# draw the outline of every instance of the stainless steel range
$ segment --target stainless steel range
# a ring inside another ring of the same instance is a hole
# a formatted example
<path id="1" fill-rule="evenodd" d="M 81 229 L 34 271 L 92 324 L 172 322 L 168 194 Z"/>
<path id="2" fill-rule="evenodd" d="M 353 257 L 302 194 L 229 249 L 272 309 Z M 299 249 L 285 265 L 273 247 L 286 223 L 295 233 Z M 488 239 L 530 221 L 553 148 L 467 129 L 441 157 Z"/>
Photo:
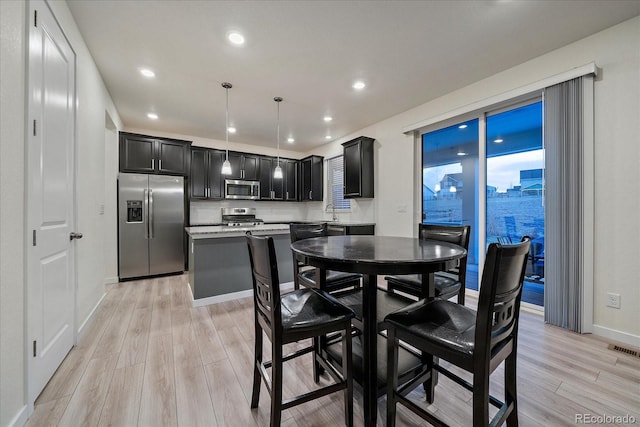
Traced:
<path id="1" fill-rule="evenodd" d="M 256 208 L 222 208 L 222 222 L 228 226 L 232 226 L 242 227 L 260 225 L 265 222 L 261 219 L 256 218 Z"/>

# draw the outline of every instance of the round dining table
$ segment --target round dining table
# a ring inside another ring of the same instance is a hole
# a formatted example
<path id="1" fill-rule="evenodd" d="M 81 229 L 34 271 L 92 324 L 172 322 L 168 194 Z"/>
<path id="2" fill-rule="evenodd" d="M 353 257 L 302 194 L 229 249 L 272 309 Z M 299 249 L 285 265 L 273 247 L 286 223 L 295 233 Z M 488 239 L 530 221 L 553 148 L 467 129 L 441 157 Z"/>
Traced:
<path id="1" fill-rule="evenodd" d="M 306 264 L 316 268 L 316 282 L 321 289 L 326 282 L 326 271 L 330 270 L 363 274 L 363 311 L 362 315 L 363 367 L 364 377 L 362 381 L 364 420 L 365 426 L 376 426 L 378 393 L 377 386 L 377 304 L 377 275 L 386 275 L 422 274 L 423 298 L 434 298 L 434 272 L 447 270 L 455 266 L 460 258 L 464 257 L 468 252 L 462 247 L 454 244 L 432 240 L 402 237 L 359 235 L 347 235 L 310 238 L 294 242 L 291 246 L 294 257 Z"/>

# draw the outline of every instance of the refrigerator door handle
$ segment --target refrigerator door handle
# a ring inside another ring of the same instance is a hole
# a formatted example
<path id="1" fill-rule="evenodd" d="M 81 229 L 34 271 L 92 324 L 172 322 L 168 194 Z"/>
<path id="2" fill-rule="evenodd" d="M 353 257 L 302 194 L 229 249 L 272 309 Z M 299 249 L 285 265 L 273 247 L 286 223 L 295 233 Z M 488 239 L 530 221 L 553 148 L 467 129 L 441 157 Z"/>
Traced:
<path id="1" fill-rule="evenodd" d="M 148 190 L 149 192 L 149 238 L 152 239 L 154 238 L 154 209 L 153 194 L 153 190 Z"/>
<path id="2" fill-rule="evenodd" d="M 149 204 L 148 191 L 149 190 L 145 189 L 143 190 L 144 196 L 144 204 L 143 211 L 142 220 L 145 224 L 144 223 L 144 228 L 145 234 L 144 232 L 145 239 L 149 239 L 148 216 Z"/>

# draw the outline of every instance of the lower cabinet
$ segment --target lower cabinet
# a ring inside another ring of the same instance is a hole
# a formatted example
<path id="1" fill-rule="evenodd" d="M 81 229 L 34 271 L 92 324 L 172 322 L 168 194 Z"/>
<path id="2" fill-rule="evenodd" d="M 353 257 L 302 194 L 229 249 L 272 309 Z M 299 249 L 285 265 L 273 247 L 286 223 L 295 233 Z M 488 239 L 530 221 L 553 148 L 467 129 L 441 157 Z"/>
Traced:
<path id="1" fill-rule="evenodd" d="M 350 225 L 332 224 L 328 224 L 327 228 L 327 232 L 329 236 L 346 235 L 375 235 L 375 224 L 364 224 Z"/>

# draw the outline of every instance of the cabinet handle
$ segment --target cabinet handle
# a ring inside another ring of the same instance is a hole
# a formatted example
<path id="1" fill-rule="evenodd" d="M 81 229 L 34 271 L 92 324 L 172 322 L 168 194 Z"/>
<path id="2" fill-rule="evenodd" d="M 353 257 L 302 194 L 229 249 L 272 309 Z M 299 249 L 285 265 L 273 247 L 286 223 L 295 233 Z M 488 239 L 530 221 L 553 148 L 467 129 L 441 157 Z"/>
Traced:
<path id="1" fill-rule="evenodd" d="M 309 193 L 309 199 L 312 200 L 312 190 L 310 190 Z"/>
<path id="2" fill-rule="evenodd" d="M 287 190 L 286 195 L 286 199 L 289 199 L 289 193 Z"/>
<path id="3" fill-rule="evenodd" d="M 151 169 L 154 170 L 155 170 L 155 159 L 152 158 L 152 164 Z"/>
<path id="4" fill-rule="evenodd" d="M 159 171 L 162 170 L 162 161 L 163 160 L 159 159 Z"/>

